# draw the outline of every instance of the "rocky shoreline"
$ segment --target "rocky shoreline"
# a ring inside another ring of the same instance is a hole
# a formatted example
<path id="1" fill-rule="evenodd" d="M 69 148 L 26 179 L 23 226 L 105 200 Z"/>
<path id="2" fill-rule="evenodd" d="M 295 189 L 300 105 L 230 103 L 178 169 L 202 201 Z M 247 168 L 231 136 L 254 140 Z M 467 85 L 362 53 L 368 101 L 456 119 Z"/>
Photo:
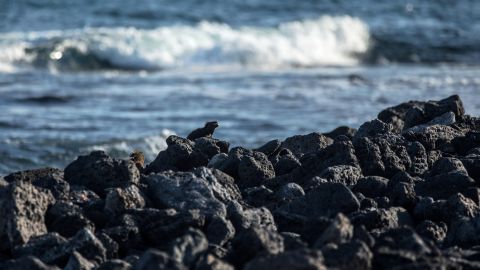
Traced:
<path id="1" fill-rule="evenodd" d="M 340 127 L 328 133 L 313 133 L 268 142 L 257 149 L 231 148 L 228 142 L 213 138 L 217 122 L 210 122 L 185 138 L 171 135 L 167 140 L 168 148 L 158 154 L 156 159 L 145 166 L 140 152 L 134 153 L 130 159 L 117 160 L 100 151 L 79 157 L 64 169 L 44 168 L 13 173 L 0 179 L 0 269 L 218 269 L 408 269 L 480 269 L 480 118 L 466 115 L 459 96 L 452 96 L 439 101 L 413 101 L 383 110 L 376 119 L 363 124 L 357 129 Z"/>

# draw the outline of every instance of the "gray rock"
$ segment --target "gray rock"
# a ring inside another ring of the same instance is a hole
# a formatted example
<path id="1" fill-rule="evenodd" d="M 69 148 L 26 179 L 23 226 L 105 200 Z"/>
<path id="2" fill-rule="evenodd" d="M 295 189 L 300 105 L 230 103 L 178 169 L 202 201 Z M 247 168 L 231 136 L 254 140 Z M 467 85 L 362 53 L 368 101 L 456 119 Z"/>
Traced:
<path id="1" fill-rule="evenodd" d="M 131 184 L 138 184 L 140 177 L 140 173 L 134 162 L 130 160 L 117 160 L 110 157 L 102 151 L 95 151 L 85 156 L 79 156 L 77 160 L 68 165 L 65 169 L 65 180 L 71 185 L 76 185 L 83 186 L 101 195 L 105 195 L 105 189 L 110 188 L 120 187 Z"/>
<path id="2" fill-rule="evenodd" d="M 337 140 L 337 141 L 318 152 L 304 155 L 300 161 L 302 165 L 301 168 L 301 176 L 303 176 L 304 182 L 308 182 L 308 180 L 317 175 L 327 168 L 334 166 L 341 165 L 349 165 L 355 167 L 360 168 L 355 149 L 353 146 L 351 141 L 347 140 Z M 308 188 L 305 183 L 301 183 L 303 188 L 306 189 Z M 296 180 L 297 183 L 300 180 Z"/>
<path id="3" fill-rule="evenodd" d="M 227 242 L 233 238 L 235 234 L 235 229 L 232 223 L 228 220 L 219 217 L 215 217 L 209 224 L 206 231 L 209 243 L 218 245 L 223 246 Z"/>
<path id="4" fill-rule="evenodd" d="M 469 176 L 476 180 L 477 183 L 480 183 L 480 155 L 474 155 L 476 156 L 471 156 L 464 158 L 461 159 L 461 160 L 467 171 Z"/>
<path id="5" fill-rule="evenodd" d="M 67 264 L 64 269 L 65 270 L 90 270 L 94 268 L 95 266 L 93 263 L 84 258 L 81 254 L 77 252 L 73 252 Z"/>
<path id="6" fill-rule="evenodd" d="M 385 123 L 377 118 L 373 120 L 366 122 L 360 126 L 358 130 L 355 135 L 354 140 L 358 138 L 367 137 L 375 137 L 392 131 L 393 129 L 392 125 Z"/>
<path id="7" fill-rule="evenodd" d="M 308 247 L 308 243 L 307 243 L 303 240 L 301 235 L 297 233 L 287 232 L 283 232 L 279 234 L 281 234 L 284 240 L 284 247 L 285 251 L 289 251 L 307 248 Z"/>
<path id="8" fill-rule="evenodd" d="M 149 194 L 157 208 L 173 208 L 180 211 L 198 209 L 203 213 L 209 216 L 216 216 L 225 217 L 226 213 L 224 202 L 234 199 L 240 195 L 232 193 L 234 191 L 221 183 L 210 169 L 204 168 L 200 168 L 192 172 L 175 172 L 169 171 L 148 176 L 145 180 L 148 185 Z"/>
<path id="9" fill-rule="evenodd" d="M 478 130 L 478 126 L 477 128 L 474 119 L 473 127 L 464 127 L 462 122 L 457 125 L 452 125 L 452 126 L 464 131 L 466 135 L 455 138 L 452 142 L 454 146 L 457 153 L 461 155 L 467 156 L 471 156 L 480 155 L 480 133 Z M 477 119 L 478 122 L 478 118 Z"/>
<path id="10" fill-rule="evenodd" d="M 276 192 L 276 196 L 279 200 L 284 201 L 291 201 L 297 198 L 297 197 L 301 197 L 305 195 L 305 192 L 301 186 L 295 183 L 287 183 L 287 184 L 283 186 Z"/>
<path id="11" fill-rule="evenodd" d="M 389 180 L 383 177 L 377 176 L 368 176 L 358 180 L 356 184 L 352 189 L 352 191 L 361 193 L 365 196 L 371 198 L 379 197 L 385 195 L 389 181 Z"/>
<path id="12" fill-rule="evenodd" d="M 339 212 L 335 217 L 332 223 L 324 230 L 319 239 L 315 243 L 315 248 L 321 249 L 324 245 L 332 243 L 337 245 L 345 242 L 349 242 L 352 238 L 353 234 L 353 227 L 349 220 L 346 216 Z"/>
<path id="13" fill-rule="evenodd" d="M 134 255 L 129 255 L 125 257 L 125 261 L 133 266 L 139 261 L 140 257 L 141 256 L 137 255 L 133 254 Z M 132 268 L 133 270 L 133 267 Z"/>
<path id="14" fill-rule="evenodd" d="M 102 232 L 96 234 L 96 236 L 100 241 L 105 248 L 106 250 L 106 258 L 109 260 L 120 257 L 119 256 L 119 251 L 120 247 L 119 243 L 114 240 L 108 235 Z"/>
<path id="15" fill-rule="evenodd" d="M 113 215 L 117 215 L 123 212 L 128 209 L 144 208 L 146 204 L 144 197 L 136 185 L 131 185 L 125 188 L 115 188 L 108 191 L 105 201 L 105 211 Z"/>
<path id="16" fill-rule="evenodd" d="M 455 118 L 455 114 L 452 112 L 447 112 L 439 116 L 424 124 L 419 125 L 408 128 L 403 131 L 405 133 L 410 131 L 415 133 L 422 132 L 427 128 L 431 126 L 438 125 L 443 125 L 447 126 L 455 123 L 456 119 Z"/>
<path id="17" fill-rule="evenodd" d="M 189 268 L 170 257 L 167 253 L 157 250 L 153 249 L 149 249 L 143 253 L 137 263 L 135 264 L 133 269 L 138 270 L 188 270 Z"/>
<path id="18" fill-rule="evenodd" d="M 194 210 L 178 212 L 172 209 L 167 209 L 145 217 L 139 217 L 140 221 L 138 227 L 132 227 L 137 231 L 132 231 L 127 227 L 117 232 L 113 232 L 109 234 L 116 241 L 127 248 L 138 243 L 136 237 L 128 237 L 130 236 L 134 236 L 141 232 L 141 240 L 147 243 L 151 246 L 162 246 L 185 234 L 189 228 L 204 228 L 206 223 L 205 220 L 205 215 L 201 214 L 199 210 Z"/>
<path id="19" fill-rule="evenodd" d="M 414 253 L 416 257 L 424 254 L 431 254 L 433 250 L 431 245 L 423 240 L 412 228 L 406 227 L 396 227 L 388 230 L 380 235 L 377 239 L 376 248 L 389 248 L 395 250 L 402 250 Z"/>
<path id="20" fill-rule="evenodd" d="M 431 169 L 428 173 L 429 176 L 434 176 L 443 174 L 451 172 L 455 172 L 463 174 L 468 175 L 467 171 L 464 166 L 462 162 L 458 159 L 456 158 L 447 157 L 443 157 L 439 159 L 433 164 L 433 165 Z"/>
<path id="21" fill-rule="evenodd" d="M 436 162 L 441 158 L 442 158 L 442 152 L 439 150 L 429 150 L 431 151 L 427 151 L 427 158 L 428 166 L 431 168 L 435 163 Z"/>
<path id="22" fill-rule="evenodd" d="M 319 133 L 314 132 L 306 135 L 297 135 L 290 137 L 286 139 L 282 142 L 281 147 L 288 149 L 299 158 L 304 155 L 309 153 L 313 153 L 317 152 L 331 144 L 333 140 Z"/>
<path id="23" fill-rule="evenodd" d="M 457 117 L 462 116 L 465 112 L 462 100 L 460 98 L 458 95 L 453 95 L 449 97 L 438 101 L 432 101 L 426 102 L 425 107 L 425 111 L 428 119 L 432 119 L 443 114 L 447 112 L 452 112 Z"/>
<path id="24" fill-rule="evenodd" d="M 410 168 L 411 164 L 410 156 L 407 150 L 408 142 L 401 136 L 391 133 L 387 133 L 377 137 L 365 137 L 354 139 L 355 152 L 359 160 L 364 175 L 370 175 L 381 176 L 389 178 L 402 171 L 406 171 Z"/>
<path id="25" fill-rule="evenodd" d="M 63 178 L 63 173 L 64 172 L 59 169 L 47 167 L 45 168 L 35 169 L 15 172 L 8 175 L 4 177 L 4 180 L 10 183 L 13 182 L 20 181 L 27 182 L 31 183 L 41 178 L 49 177 L 55 175 L 57 175 Z"/>
<path id="26" fill-rule="evenodd" d="M 419 142 L 415 141 L 416 142 L 409 143 L 407 144 L 406 149 L 408 154 L 410 158 L 411 164 L 409 170 L 408 168 L 408 173 L 412 174 L 413 175 L 423 175 L 429 168 L 431 164 L 429 162 L 429 157 L 427 152 L 424 146 Z M 430 159 L 430 161 L 435 161 L 432 159 Z"/>
<path id="27" fill-rule="evenodd" d="M 265 154 L 240 147 L 237 147 L 230 150 L 226 159 L 214 167 L 231 176 L 237 180 L 237 184 L 242 188 L 246 188 L 261 185 L 268 179 L 275 177 L 275 172 L 272 164 Z"/>
<path id="28" fill-rule="evenodd" d="M 394 184 L 391 189 L 388 193 L 388 195 L 393 205 L 404 207 L 407 209 L 412 209 L 416 204 L 418 199 L 416 195 L 415 189 L 415 185 L 412 183 L 399 182 L 395 184 Z"/>
<path id="29" fill-rule="evenodd" d="M 103 229 L 100 233 L 97 234 L 99 239 L 107 250 L 107 259 L 115 258 L 115 254 L 123 254 L 129 250 L 136 249 L 142 246 L 141 244 L 143 241 L 149 245 L 158 244 L 157 240 L 163 243 L 163 238 L 160 236 L 156 238 L 151 238 L 157 231 L 153 230 L 153 231 L 144 232 L 145 238 L 141 233 L 140 228 L 136 226 L 122 225 L 119 226 L 111 227 Z"/>
<path id="30" fill-rule="evenodd" d="M 237 182 L 240 188 L 244 188 L 262 185 L 264 180 L 269 179 L 275 177 L 275 171 L 271 163 L 265 154 L 259 152 L 255 152 L 250 156 L 244 156 L 240 159 L 240 163 L 238 165 L 238 177 Z"/>
<path id="31" fill-rule="evenodd" d="M 208 270 L 253 269 L 444 269 L 479 269 L 480 221 L 480 118 L 464 115 L 463 103 L 456 95 L 440 101 L 408 102 L 382 111 L 375 120 L 364 123 L 357 131 L 347 127 L 341 127 L 323 135 L 318 133 L 289 137 L 284 141 L 273 140 L 255 150 L 238 147 L 229 150 L 229 143 L 212 138 L 213 130 L 200 129 L 187 139 L 176 136 L 167 137 L 167 146 L 146 169 L 132 162 L 114 159 L 99 151 L 80 157 L 66 168 L 64 173 L 59 169 L 46 168 L 17 172 L 0 179 L 0 269 L 53 269 L 57 266 L 68 269 L 185 269 Z"/>
<path id="32" fill-rule="evenodd" d="M 196 229 L 188 229 L 186 234 L 181 237 L 175 239 L 169 246 L 169 254 L 171 254 L 171 258 L 182 264 L 186 266 L 191 266 L 196 261 L 199 256 L 207 250 L 208 246 L 208 242 L 204 234 L 200 231 Z"/>
<path id="33" fill-rule="evenodd" d="M 94 192 L 81 186 L 71 186 L 71 191 L 69 195 L 69 200 L 73 203 L 82 207 L 88 205 L 89 205 L 101 200 L 101 198 Z"/>
<path id="34" fill-rule="evenodd" d="M 462 194 L 466 197 L 470 199 L 478 206 L 480 205 L 480 189 L 476 187 L 473 187 L 469 189 L 464 193 Z"/>
<path id="35" fill-rule="evenodd" d="M 417 195 L 431 197 L 435 199 L 446 199 L 452 195 L 465 192 L 470 188 L 475 186 L 475 181 L 467 175 L 461 173 L 455 172 L 449 172 L 451 173 L 440 174 L 432 177 L 428 177 L 422 182 L 416 184 L 415 189 Z"/>
<path id="36" fill-rule="evenodd" d="M 219 170 L 215 169 L 206 170 L 202 169 L 198 169 L 193 172 L 197 173 L 208 180 L 211 183 L 213 191 L 216 197 L 221 200 L 225 205 L 232 201 L 237 201 L 241 202 L 242 196 L 234 178 L 223 172 Z M 210 172 L 214 175 L 217 181 L 217 182 L 210 178 Z"/>
<path id="37" fill-rule="evenodd" d="M 301 165 L 300 161 L 297 158 L 290 150 L 283 148 L 280 149 L 282 150 L 279 150 L 278 154 L 270 158 L 270 160 L 272 163 L 274 167 L 275 173 L 277 176 L 287 174 L 296 169 L 300 167 Z"/>
<path id="38" fill-rule="evenodd" d="M 82 255 L 86 259 L 98 264 L 103 263 L 106 259 L 106 251 L 102 243 L 92 232 L 87 229 L 83 229 L 76 234 L 63 248 L 63 254 L 72 254 L 75 250 Z"/>
<path id="39" fill-rule="evenodd" d="M 473 219 L 465 217 L 461 217 L 454 220 L 450 225 L 447 233 L 447 237 L 445 238 L 445 242 L 447 246 L 451 246 L 456 245 L 462 247 L 477 245 L 479 241 L 478 235 L 479 223 L 477 219 Z"/>
<path id="40" fill-rule="evenodd" d="M 356 184 L 358 180 L 362 177 L 362 173 L 359 168 L 347 165 L 339 165 L 335 166 L 329 167 L 320 173 L 319 177 L 325 179 L 329 182 L 338 183 L 342 183 L 348 186 L 352 186 Z"/>
<path id="41" fill-rule="evenodd" d="M 381 209 L 368 209 L 352 213 L 349 217 L 352 223 L 356 227 L 361 225 L 365 226 L 367 230 L 372 230 L 377 229 L 382 230 L 396 228 L 404 226 L 412 226 L 413 222 L 411 217 L 409 213 L 404 208 L 398 207 L 391 207 L 387 209 L 379 208 Z"/>
<path id="42" fill-rule="evenodd" d="M 450 246 L 457 245 L 455 246 L 465 247 L 477 245 L 480 243 L 480 238 L 478 235 L 480 228 L 480 222 L 479 218 L 458 217 L 449 224 L 447 235 L 444 241 L 446 246 Z"/>
<path id="43" fill-rule="evenodd" d="M 207 165 L 208 168 L 219 168 L 228 157 L 228 155 L 224 153 L 220 153 L 218 154 L 217 154 L 212 157 Z"/>
<path id="44" fill-rule="evenodd" d="M 420 130 L 412 130 L 404 132 L 403 135 L 406 138 L 411 141 L 418 141 L 428 150 L 441 150 L 445 152 L 455 152 L 454 147 L 452 143 L 452 140 L 463 135 L 461 132 L 449 126 L 439 125 L 431 125 L 433 126 L 428 126 Z"/>
<path id="45" fill-rule="evenodd" d="M 229 143 L 224 141 L 222 141 L 215 139 L 206 137 L 202 137 L 194 140 L 194 151 L 200 153 L 204 155 L 209 159 L 210 159 L 214 156 L 221 153 L 228 153 Z"/>
<path id="46" fill-rule="evenodd" d="M 343 184 L 339 183 L 322 183 L 310 191 L 303 197 L 298 198 L 282 207 L 284 211 L 306 216 L 310 217 L 327 216 L 334 216 L 340 212 L 347 214 L 359 209 L 360 203 L 353 193 Z"/>
<path id="47" fill-rule="evenodd" d="M 479 214 L 479 207 L 471 199 L 467 198 L 460 193 L 458 193 L 449 197 L 445 205 L 445 210 L 444 212 L 446 217 L 450 220 L 456 219 L 458 217 L 463 217 L 461 216 L 473 218 Z"/>
<path id="48" fill-rule="evenodd" d="M 211 254 L 207 254 L 207 255 L 200 258 L 198 263 L 195 269 L 198 270 L 234 270 L 235 268 L 231 265 L 224 261 Z"/>
<path id="49" fill-rule="evenodd" d="M 341 136 L 345 136 L 351 140 L 355 135 L 357 131 L 356 129 L 348 127 L 349 126 L 340 126 L 329 132 L 322 134 L 330 138 L 335 140 L 337 137 Z"/>
<path id="50" fill-rule="evenodd" d="M 456 94 L 445 99 L 438 101 L 418 102 L 408 110 L 404 118 L 405 122 L 404 129 L 408 128 L 429 122 L 435 118 L 451 111 L 457 118 L 463 116 L 464 112 L 465 113 L 462 101 L 460 99 Z"/>
<path id="51" fill-rule="evenodd" d="M 444 214 L 446 202 L 445 200 L 439 200 L 435 201 L 432 197 L 426 197 L 419 200 L 414 209 L 413 214 L 416 220 L 431 220 L 436 222 L 439 221 L 443 221 L 445 218 L 445 212 Z"/>
<path id="52" fill-rule="evenodd" d="M 97 265 L 105 261 L 106 259 L 106 250 L 102 243 L 92 232 L 86 229 L 80 231 L 67 243 L 59 254 L 60 255 L 64 255 L 73 253 L 75 251 L 79 252 L 82 256 L 91 261 Z"/>
<path id="53" fill-rule="evenodd" d="M 260 152 L 261 152 L 268 156 L 270 156 L 274 154 L 280 147 L 281 146 L 281 142 L 277 139 L 276 139 L 268 142 L 262 146 L 254 150 Z"/>
<path id="54" fill-rule="evenodd" d="M 54 254 L 58 248 L 64 245 L 68 242 L 64 237 L 55 232 L 51 232 L 43 235 L 32 238 L 30 241 L 23 245 L 19 246 L 12 250 L 14 257 L 19 257 L 32 256 L 37 257 L 42 259 L 47 258 L 54 256 Z"/>
<path id="55" fill-rule="evenodd" d="M 374 199 L 368 198 L 363 198 L 365 199 L 361 199 L 361 209 L 378 208 L 378 204 Z M 361 194 L 361 193 L 355 195 L 359 198 Z"/>
<path id="56" fill-rule="evenodd" d="M 204 166 L 208 164 L 208 157 L 200 153 L 194 152 L 194 142 L 190 141 L 190 140 L 173 135 L 170 135 L 166 141 L 167 145 L 167 149 L 159 153 L 153 162 L 148 165 L 145 169 L 145 174 L 161 172 L 171 170 L 177 170 L 184 171 L 189 170 L 195 167 Z"/>
<path id="57" fill-rule="evenodd" d="M 103 263 L 98 267 L 97 266 L 96 270 L 128 270 L 132 269 L 132 265 L 129 263 L 125 261 L 117 259 L 112 259 L 114 260 L 109 260 Z"/>
<path id="58" fill-rule="evenodd" d="M 18 251 L 20 254 L 25 253 L 32 253 L 44 262 L 49 264 L 64 265 L 68 262 L 70 255 L 77 251 L 80 254 L 86 259 L 97 265 L 106 260 L 106 251 L 103 245 L 95 236 L 92 232 L 86 229 L 80 231 L 73 237 L 67 241 L 63 238 L 53 234 L 35 239 L 25 247 Z"/>
<path id="59" fill-rule="evenodd" d="M 80 229 L 86 228 L 92 231 L 95 231 L 95 226 L 92 221 L 85 217 L 82 208 L 70 202 L 64 201 L 59 201 L 49 208 L 46 214 L 46 224 L 49 231 L 53 232 L 57 232 L 61 235 L 68 238 L 74 236 Z"/>
<path id="60" fill-rule="evenodd" d="M 232 222 L 237 232 L 247 229 L 251 227 L 257 227 L 264 228 L 270 231 L 276 231 L 277 229 L 272 213 L 268 209 L 264 207 L 256 208 L 244 208 L 238 202 L 233 202 L 228 205 L 228 219 Z"/>
<path id="61" fill-rule="evenodd" d="M 353 241 L 351 242 L 343 243 L 335 247 L 327 247 L 322 250 L 325 258 L 325 263 L 327 267 L 337 269 L 347 270 L 352 269 L 367 270 L 372 268 L 372 263 L 373 255 L 368 246 L 364 242 L 358 241 Z"/>
<path id="62" fill-rule="evenodd" d="M 256 207 L 268 206 L 273 204 L 276 200 L 275 196 L 274 191 L 268 188 L 263 185 L 255 187 L 247 188 L 243 190 L 243 196 L 245 203 L 246 203 L 251 206 Z"/>
<path id="63" fill-rule="evenodd" d="M 39 236 L 47 233 L 47 228 L 45 224 L 45 214 L 49 206 L 54 203 L 54 199 L 50 192 L 43 192 L 27 182 L 19 181 L 9 185 L 3 192 L 3 196 L 0 197 L 0 226 L 0 238 L 7 237 L 10 245 L 12 248 L 17 245 L 22 245 L 28 242 L 31 237 Z"/>
<path id="64" fill-rule="evenodd" d="M 444 240 L 446 236 L 447 232 L 447 226 L 445 223 L 441 222 L 437 224 L 432 221 L 428 220 L 425 220 L 416 226 L 416 232 L 421 236 L 424 238 L 429 239 L 433 241 L 437 244 L 441 244 Z"/>
<path id="65" fill-rule="evenodd" d="M 353 241 L 354 240 L 364 242 L 369 248 L 373 248 L 375 245 L 375 239 L 367 230 L 365 226 L 361 225 L 362 226 L 358 226 L 354 227 Z"/>
<path id="66" fill-rule="evenodd" d="M 7 262 L 0 262 L 0 268 L 3 270 L 17 270 L 21 269 L 36 270 L 59 270 L 61 269 L 57 267 L 44 264 L 42 261 L 35 257 L 29 256 L 25 257 L 23 257 L 18 259 L 6 261 Z"/>
<path id="67" fill-rule="evenodd" d="M 30 183 L 36 187 L 50 190 L 55 199 L 64 199 L 68 195 L 70 188 L 68 183 L 64 179 L 64 173 L 60 169 L 52 168 L 43 168 L 39 169 L 36 169 L 16 172 L 8 175 L 5 177 L 5 181 L 10 182 L 22 181 Z"/>
<path id="68" fill-rule="evenodd" d="M 234 260 L 236 266 L 241 267 L 247 262 L 256 257 L 279 254 L 284 251 L 283 237 L 279 234 L 277 232 L 265 230 L 264 228 L 255 227 L 251 227 L 236 235 L 233 241 L 234 257 L 231 259 Z"/>
<path id="69" fill-rule="evenodd" d="M 408 102 L 402 103 L 398 105 L 391 107 L 385 109 L 380 112 L 377 117 L 382 121 L 386 123 L 390 123 L 394 127 L 394 131 L 398 133 L 403 129 L 407 113 L 411 108 L 420 106 L 424 102 L 416 101 L 410 101 Z"/>
<path id="70" fill-rule="evenodd" d="M 227 174 L 235 178 L 236 180 L 238 177 L 238 167 L 242 157 L 247 156 L 252 156 L 254 152 L 254 151 L 241 147 L 235 147 L 231 149 L 230 150 L 227 157 L 223 162 L 219 163 L 218 168 L 216 165 L 214 168 L 218 169 Z"/>
<path id="71" fill-rule="evenodd" d="M 324 260 L 321 252 L 317 250 L 301 249 L 297 249 L 299 250 L 289 251 L 279 254 L 264 257 L 260 257 L 248 262 L 244 269 L 247 270 L 261 270 L 265 269 L 286 270 L 323 270 L 327 269 L 324 264 Z"/>

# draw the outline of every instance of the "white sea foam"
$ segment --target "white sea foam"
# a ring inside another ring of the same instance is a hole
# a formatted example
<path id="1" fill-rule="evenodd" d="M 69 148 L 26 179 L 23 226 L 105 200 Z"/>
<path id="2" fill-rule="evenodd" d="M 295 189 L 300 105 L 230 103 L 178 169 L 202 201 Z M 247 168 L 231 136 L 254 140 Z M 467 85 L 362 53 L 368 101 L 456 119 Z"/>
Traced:
<path id="1" fill-rule="evenodd" d="M 283 67 L 339 65 L 355 65 L 359 63 L 359 55 L 368 52 L 370 36 L 367 25 L 359 19 L 348 16 L 323 16 L 315 20 L 294 21 L 281 24 L 276 27 L 241 27 L 237 28 L 224 24 L 208 22 L 203 22 L 193 26 L 167 26 L 154 29 L 118 28 L 90 28 L 79 30 L 5 34 L 0 37 L 0 57 L 0 62 L 7 65 L 31 63 L 40 52 L 46 54 L 47 68 L 62 59 L 69 50 L 76 50 L 76 55 L 93 57 L 99 61 L 104 61 L 115 68 L 132 69 L 161 69 L 185 67 L 241 66 L 270 68 Z M 25 48 L 44 48 L 27 54 Z"/>
<path id="2" fill-rule="evenodd" d="M 130 153 L 137 149 L 142 151 L 145 155 L 146 161 L 153 161 L 159 152 L 167 148 L 166 138 L 171 135 L 176 135 L 173 131 L 167 129 L 161 130 L 161 134 L 154 136 L 149 136 L 144 138 L 133 140 L 126 140 L 116 141 L 90 146 L 82 150 L 85 152 L 89 152 L 97 150 L 101 150 L 106 152 L 114 156 L 121 157 L 126 157 Z"/>

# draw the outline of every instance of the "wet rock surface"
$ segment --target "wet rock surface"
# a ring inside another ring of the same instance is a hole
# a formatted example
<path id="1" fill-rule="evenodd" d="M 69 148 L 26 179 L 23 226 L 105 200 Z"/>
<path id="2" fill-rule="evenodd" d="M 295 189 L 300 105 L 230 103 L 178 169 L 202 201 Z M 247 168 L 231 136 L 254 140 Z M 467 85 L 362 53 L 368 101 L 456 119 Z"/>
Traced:
<path id="1" fill-rule="evenodd" d="M 228 142 L 214 138 L 218 122 L 210 122 L 185 137 L 171 136 L 167 139 L 167 149 L 161 151 L 153 162 L 140 166 L 129 158 L 115 159 L 100 151 L 81 156 L 63 170 L 50 168 L 15 172 L 0 179 L 0 269 L 291 269 L 472 269 L 480 268 L 480 122 L 479 118 L 466 115 L 460 97 L 454 96 L 438 101 L 411 101 L 383 110 L 377 117 L 355 129 L 344 126 L 322 134 L 318 132 L 270 141 L 255 149 L 236 147 L 231 149 Z"/>

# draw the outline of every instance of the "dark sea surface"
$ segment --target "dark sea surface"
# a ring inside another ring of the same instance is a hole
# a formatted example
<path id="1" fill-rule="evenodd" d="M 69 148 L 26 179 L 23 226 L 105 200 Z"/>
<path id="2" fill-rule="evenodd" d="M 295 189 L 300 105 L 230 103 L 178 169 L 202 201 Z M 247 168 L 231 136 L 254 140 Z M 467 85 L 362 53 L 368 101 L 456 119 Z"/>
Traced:
<path id="1" fill-rule="evenodd" d="M 454 94 L 460 95 L 469 114 L 480 115 L 480 0 L 353 1 L 243 0 L 166 1 L 62 0 L 0 0 L 0 175 L 16 170 L 45 166 L 63 167 L 77 156 L 100 148 L 117 157 L 125 157 L 134 149 L 143 150 L 151 161 L 165 146 L 165 138 L 171 134 L 185 135 L 208 120 L 218 120 L 221 126 L 215 135 L 236 145 L 256 146 L 271 139 L 316 131 L 326 132 L 340 125 L 356 127 L 375 116 L 382 108 L 413 99 L 438 99 Z"/>

